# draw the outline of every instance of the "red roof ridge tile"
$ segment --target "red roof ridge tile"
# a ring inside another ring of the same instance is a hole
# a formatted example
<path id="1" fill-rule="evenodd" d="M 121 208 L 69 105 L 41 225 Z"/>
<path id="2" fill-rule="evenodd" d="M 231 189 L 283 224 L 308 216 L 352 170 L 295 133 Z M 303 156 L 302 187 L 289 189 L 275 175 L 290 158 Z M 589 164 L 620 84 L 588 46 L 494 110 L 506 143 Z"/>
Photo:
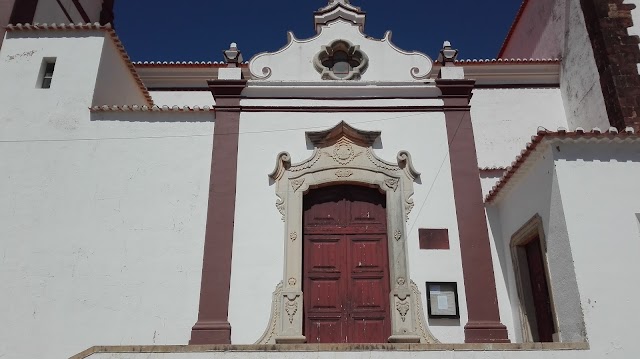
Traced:
<path id="1" fill-rule="evenodd" d="M 228 64 L 223 61 L 138 61 L 132 63 L 137 67 L 200 67 L 223 68 L 228 67 Z M 248 67 L 248 62 L 243 62 L 239 67 L 243 68 Z"/>
<path id="2" fill-rule="evenodd" d="M 167 105 L 154 105 L 150 106 L 146 105 L 104 105 L 100 106 L 93 106 L 89 108 L 90 112 L 208 112 L 213 110 L 213 106 L 179 106 L 175 105 L 171 106 Z"/>
<path id="3" fill-rule="evenodd" d="M 469 65 L 482 64 L 539 64 L 556 63 L 560 63 L 562 59 L 556 58 L 494 58 L 492 59 L 466 59 L 456 60 L 455 63 L 464 65 L 465 64 Z M 434 64 L 439 64 L 441 63 L 435 60 Z"/>

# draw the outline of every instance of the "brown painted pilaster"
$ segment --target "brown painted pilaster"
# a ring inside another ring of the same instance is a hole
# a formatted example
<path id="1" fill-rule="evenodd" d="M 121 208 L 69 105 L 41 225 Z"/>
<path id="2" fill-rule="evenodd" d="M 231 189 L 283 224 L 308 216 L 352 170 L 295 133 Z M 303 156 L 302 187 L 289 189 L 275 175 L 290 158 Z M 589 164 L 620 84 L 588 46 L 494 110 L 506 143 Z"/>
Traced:
<path id="1" fill-rule="evenodd" d="M 228 314 L 234 222 L 236 189 L 240 107 L 240 95 L 246 84 L 247 80 L 217 80 L 208 82 L 216 102 L 216 116 L 214 129 L 207 219 L 205 237 L 201 288 L 198 320 L 192 329 L 190 344 L 231 344 L 231 327 L 228 321 Z"/>
<path id="2" fill-rule="evenodd" d="M 509 343 L 507 329 L 500 321 L 494 273 L 490 248 L 490 243 L 483 199 L 474 137 L 469 104 L 475 80 L 449 80 L 439 79 L 435 82 L 441 91 L 444 104 L 453 184 L 460 243 L 468 316 L 468 321 L 465 327 L 465 343 Z"/>

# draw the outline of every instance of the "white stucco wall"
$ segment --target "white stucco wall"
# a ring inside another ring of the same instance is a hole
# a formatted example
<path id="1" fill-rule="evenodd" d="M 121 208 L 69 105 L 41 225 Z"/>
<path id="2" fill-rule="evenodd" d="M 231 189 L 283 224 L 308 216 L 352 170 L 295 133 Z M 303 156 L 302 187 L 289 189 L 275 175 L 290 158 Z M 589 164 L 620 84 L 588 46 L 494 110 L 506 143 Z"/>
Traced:
<path id="1" fill-rule="evenodd" d="M 3 109 L 0 116 L 0 254 L 0 357 L 19 358 L 68 357 L 98 343 L 127 344 L 186 344 L 197 316 L 213 131 L 213 113 L 130 113 L 90 114 L 88 108 L 92 101 L 104 38 L 101 32 L 82 32 L 79 37 L 70 32 L 46 33 L 11 33 L 0 51 L 0 79 L 0 94 Z M 35 88 L 42 57 L 58 57 L 51 89 Z"/>
<path id="2" fill-rule="evenodd" d="M 275 204 L 276 200 L 275 191 L 266 175 L 272 171 L 278 153 L 288 150 L 294 163 L 307 159 L 313 153 L 305 137 L 305 131 L 316 131 L 333 127 L 342 119 L 358 129 L 382 131 L 381 141 L 376 152 L 383 160 L 394 161 L 399 150 L 410 150 L 416 169 L 422 173 L 420 182 L 415 184 L 414 207 L 407 224 L 410 274 L 422 292 L 423 305 L 426 311 L 425 281 L 453 281 L 458 283 L 461 315 L 461 321 L 442 320 L 430 322 L 430 329 L 437 338 L 444 342 L 462 342 L 464 338 L 463 328 L 467 316 L 459 249 L 459 244 L 444 115 L 440 113 L 372 113 L 245 113 L 241 114 L 238 166 L 238 179 L 229 317 L 232 328 L 232 342 L 236 344 L 254 343 L 266 328 L 269 317 L 272 293 L 278 282 L 282 280 L 284 249 L 284 225 Z M 451 251 L 419 251 L 418 228 L 449 228 Z"/>
<path id="3" fill-rule="evenodd" d="M 640 173 L 640 145 L 636 144 L 585 144 L 563 145 L 554 154 L 557 159 L 555 165 L 565 211 L 567 229 L 571 244 L 575 266 L 590 344 L 592 348 L 610 356 L 628 358 L 640 356 L 635 335 L 634 323 L 640 319 L 637 309 L 638 288 L 628 283 L 636 283 L 640 267 L 636 256 L 640 249 L 636 213 L 640 212 L 640 189 L 637 184 Z M 615 294 L 611 295 L 603 288 L 615 288 Z"/>
<path id="4" fill-rule="evenodd" d="M 567 127 L 567 121 L 562 100 L 561 91 L 557 88 L 525 89 L 511 89 L 474 89 L 471 101 L 471 115 L 480 167 L 508 167 L 515 158 L 537 132 L 539 126 L 555 131 L 559 127 Z"/>
<path id="5" fill-rule="evenodd" d="M 517 342 L 523 342 L 521 329 L 518 293 L 510 248 L 511 236 L 536 214 L 540 214 L 544 227 L 548 226 L 551 208 L 551 191 L 553 179 L 553 162 L 551 152 L 549 151 L 541 159 L 530 168 L 525 170 L 526 177 L 520 180 L 514 188 L 506 191 L 505 198 L 500 201 L 498 206 L 493 205 L 488 207 L 487 215 L 489 220 L 490 230 L 496 249 L 494 260 L 494 269 L 497 277 L 496 284 L 500 295 L 499 300 L 502 315 L 507 319 L 503 322 L 509 329 L 512 341 Z"/>
<path id="6" fill-rule="evenodd" d="M 480 175 L 483 197 L 486 197 L 494 186 L 496 185 L 498 181 L 501 177 L 501 175 L 499 172 L 485 173 L 481 172 Z"/>
<path id="7" fill-rule="evenodd" d="M 509 246 L 510 237 L 535 214 L 540 215 L 548 249 L 547 255 L 550 271 L 550 282 L 556 315 L 561 327 L 561 341 L 577 341 L 582 332 L 588 340 L 591 348 L 590 357 L 631 358 L 639 355 L 633 334 L 633 325 L 639 318 L 635 309 L 636 288 L 627 284 L 634 282 L 640 268 L 636 258 L 640 245 L 637 213 L 640 209 L 640 193 L 636 181 L 640 173 L 640 146 L 636 144 L 599 144 L 553 143 L 533 163 L 519 170 L 520 175 L 512 178 L 513 187 L 504 192 L 496 204 L 489 206 L 488 212 L 491 229 L 497 250 L 494 266 L 501 268 L 505 281 L 497 284 L 499 294 L 505 290 L 500 287 L 505 286 L 508 296 L 500 298 L 511 302 L 513 322 L 506 325 L 515 327 L 516 340 L 521 340 L 518 298 Z M 603 288 L 616 288 L 616 293 L 611 295 Z M 580 316 L 587 327 L 581 329 Z M 569 258 L 563 254 L 570 250 Z"/>
<path id="8" fill-rule="evenodd" d="M 110 36 L 106 36 L 103 47 L 102 53 L 92 105 L 121 105 L 146 104 L 146 100 L 142 91 L 113 41 Z"/>
<path id="9" fill-rule="evenodd" d="M 209 91 L 151 91 L 150 94 L 155 104 L 159 106 L 167 105 L 171 107 L 175 105 L 182 107 L 183 106 L 199 106 L 201 107 L 208 106 L 212 107 L 215 103 L 212 93 Z"/>
<path id="10" fill-rule="evenodd" d="M 592 46 L 586 28 L 584 17 L 581 9 L 580 0 L 563 0 L 569 2 L 565 4 L 566 10 L 565 21 L 569 24 L 564 43 L 561 77 L 561 87 L 567 114 L 568 124 L 571 129 L 578 127 L 591 128 L 595 127 L 606 128 L 610 126 L 601 86 L 599 73 L 595 61 Z"/>
<path id="11" fill-rule="evenodd" d="M 594 127 L 609 128 L 609 123 L 598 73 L 590 40 L 586 28 L 584 18 L 579 0 L 538 0 L 530 2 L 512 36 L 509 47 L 502 57 L 509 58 L 562 58 L 561 87 L 568 125 L 572 130 L 579 126 L 590 129 Z"/>

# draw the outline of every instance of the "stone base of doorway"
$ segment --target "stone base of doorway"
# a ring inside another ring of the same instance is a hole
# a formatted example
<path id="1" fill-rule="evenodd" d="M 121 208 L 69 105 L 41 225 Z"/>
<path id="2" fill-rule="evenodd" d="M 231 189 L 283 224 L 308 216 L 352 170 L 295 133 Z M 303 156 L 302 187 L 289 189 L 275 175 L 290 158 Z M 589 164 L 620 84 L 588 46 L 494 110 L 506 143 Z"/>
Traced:
<path id="1" fill-rule="evenodd" d="M 389 343 L 391 344 L 294 344 L 256 345 L 178 345 L 156 346 L 96 346 L 88 349 L 70 358 L 75 359 L 96 358 L 101 354 L 124 354 L 117 358 L 149 358 L 151 354 L 173 354 L 170 359 L 189 358 L 188 354 L 211 353 L 207 358 L 218 358 L 213 353 L 238 353 L 263 352 L 267 353 L 288 352 L 404 352 L 411 351 L 434 352 L 486 352 L 496 352 L 496 359 L 501 358 L 504 352 L 528 352 L 532 351 L 545 352 L 576 351 L 590 350 L 589 343 L 519 343 L 497 344 L 400 344 Z M 587 358 L 586 354 L 577 354 L 576 357 Z M 491 358 L 485 355 L 481 358 Z M 555 354 L 552 358 L 559 358 Z M 108 358 L 116 358 L 114 355 Z"/>

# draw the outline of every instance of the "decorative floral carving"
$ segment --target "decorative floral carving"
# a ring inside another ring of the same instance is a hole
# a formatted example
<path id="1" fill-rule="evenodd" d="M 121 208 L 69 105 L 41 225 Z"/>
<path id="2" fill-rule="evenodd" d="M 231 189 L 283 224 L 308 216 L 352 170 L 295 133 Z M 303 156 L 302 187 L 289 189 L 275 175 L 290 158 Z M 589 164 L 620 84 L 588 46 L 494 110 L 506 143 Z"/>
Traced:
<path id="1" fill-rule="evenodd" d="M 402 233 L 399 229 L 395 231 L 394 235 L 394 239 L 397 241 L 399 241 L 402 237 Z"/>
<path id="2" fill-rule="evenodd" d="M 289 238 L 290 236 L 291 241 L 295 241 L 297 238 L 298 237 L 297 232 L 293 231 L 292 233 L 291 231 Z"/>
<path id="3" fill-rule="evenodd" d="M 349 170 L 337 170 L 335 173 L 336 177 L 341 178 L 347 178 L 353 175 L 353 171 Z"/>
<path id="4" fill-rule="evenodd" d="M 290 324 L 292 324 L 294 319 L 294 317 L 297 312 L 298 308 L 298 304 L 296 298 L 292 299 L 291 299 L 287 297 L 287 302 L 285 302 L 285 311 L 288 315 Z"/>
<path id="5" fill-rule="evenodd" d="M 299 172 L 310 168 L 314 166 L 316 162 L 320 159 L 322 155 L 321 151 L 317 150 L 316 150 L 313 155 L 310 159 L 300 164 L 294 165 L 296 166 L 291 166 L 288 170 L 292 172 Z"/>
<path id="6" fill-rule="evenodd" d="M 400 169 L 399 167 L 385 162 L 376 157 L 372 151 L 369 147 L 366 152 L 367 157 L 370 161 L 372 164 L 381 169 L 388 171 L 399 171 Z"/>
<path id="7" fill-rule="evenodd" d="M 404 323 L 406 320 L 406 316 L 410 308 L 410 304 L 406 297 L 405 299 L 399 299 L 396 303 L 396 308 L 399 313 L 401 317 L 401 319 Z"/>
<path id="8" fill-rule="evenodd" d="M 408 221 L 409 217 L 409 215 L 411 212 L 414 206 L 414 203 L 412 199 L 407 199 L 405 205 L 405 209 L 406 221 Z"/>
<path id="9" fill-rule="evenodd" d="M 297 280 L 295 278 L 291 277 L 290 279 L 289 277 L 288 284 L 291 286 L 295 286 L 297 282 Z"/>
<path id="10" fill-rule="evenodd" d="M 276 202 L 276 207 L 282 216 L 281 219 L 284 223 L 285 219 L 285 205 L 284 201 L 280 198 L 278 198 L 278 200 Z"/>
<path id="11" fill-rule="evenodd" d="M 403 286 L 406 282 L 405 278 L 401 277 L 399 277 L 396 282 L 398 285 Z"/>
<path id="12" fill-rule="evenodd" d="M 385 185 L 391 189 L 392 189 L 395 191 L 397 190 L 399 183 L 399 179 L 395 178 L 387 178 L 389 179 L 385 179 Z"/>
<path id="13" fill-rule="evenodd" d="M 304 178 L 297 178 L 299 179 L 295 179 L 291 180 L 291 184 L 293 189 L 294 189 L 294 192 L 298 190 L 301 187 L 305 180 Z"/>
<path id="14" fill-rule="evenodd" d="M 352 143 L 348 140 L 343 137 L 334 145 L 332 153 L 325 152 L 328 156 L 335 160 L 338 163 L 342 165 L 346 165 L 353 161 L 354 159 L 362 154 L 362 151 L 356 153 Z"/>

